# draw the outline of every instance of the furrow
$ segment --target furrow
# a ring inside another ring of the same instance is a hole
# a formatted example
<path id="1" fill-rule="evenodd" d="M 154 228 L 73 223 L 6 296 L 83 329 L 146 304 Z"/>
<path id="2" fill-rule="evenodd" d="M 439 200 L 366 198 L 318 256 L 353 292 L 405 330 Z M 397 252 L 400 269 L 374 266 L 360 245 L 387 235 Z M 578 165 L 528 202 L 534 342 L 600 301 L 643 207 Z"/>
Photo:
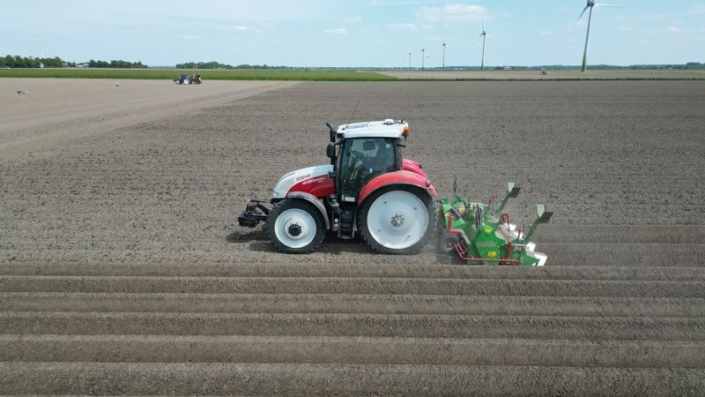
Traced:
<path id="1" fill-rule="evenodd" d="M 122 336 L 0 335 L 0 361 L 43 362 L 183 362 L 351 364 L 438 365 L 494 365 L 638 368 L 705 368 L 705 342 L 619 341 L 598 341 L 507 339 L 436 339 L 414 338 L 327 337 L 194 336 Z"/>
<path id="2" fill-rule="evenodd" d="M 121 293 L 18 293 L 0 293 L 0 311 L 73 312 L 138 312 L 191 313 L 266 313 L 395 314 L 506 315 L 614 317 L 622 316 L 641 317 L 705 317 L 705 298 L 655 298 L 639 297 L 629 298 L 607 297 L 539 297 L 501 296 L 402 295 L 324 294 L 223 294 Z"/>
<path id="3" fill-rule="evenodd" d="M 628 244 L 653 244 L 700 245 L 705 239 L 705 226 L 648 226 L 644 225 L 638 226 L 615 225 L 595 226 L 568 226 L 544 225 L 536 233 L 536 240 L 545 243 L 572 243 L 611 244 L 621 245 Z"/>
<path id="4" fill-rule="evenodd" d="M 555 280 L 586 280 L 705 281 L 705 267 L 686 266 L 687 262 L 678 267 L 650 266 L 643 265 L 625 266 L 620 261 L 619 266 L 579 266 L 580 256 L 565 265 L 558 266 L 556 260 L 552 266 L 536 268 L 519 268 L 511 266 L 454 266 L 434 264 L 378 264 L 294 263 L 247 263 L 225 264 L 126 264 L 64 263 L 59 264 L 11 263 L 0 264 L 0 275 L 11 276 L 131 276 L 154 277 L 301 277 L 318 278 L 322 277 L 357 278 L 469 279 L 477 280 L 488 279 Z M 555 254 L 559 259 L 568 252 L 577 249 L 572 247 Z M 640 248 L 630 249 L 638 253 L 642 252 Z M 697 253 L 699 257 L 703 255 L 698 246 Z M 604 255 L 605 262 L 609 261 L 609 255 Z M 589 252 L 596 248 L 590 244 Z"/>
<path id="5" fill-rule="evenodd" d="M 705 386 L 705 371 L 701 369 L 662 369 L 533 367 L 510 366 L 352 365 L 182 363 L 82 363 L 0 363 L 0 390 L 8 394 L 30 394 L 191 395 L 253 395 L 327 396 L 343 394 L 353 396 L 397 396 L 401 395 L 444 396 L 476 395 L 489 396 L 551 395 L 591 396 L 649 396 L 654 395 L 701 396 Z"/>
<path id="6" fill-rule="evenodd" d="M 147 313 L 1 312 L 0 317 L 0 334 L 121 335 L 196 335 L 325 336 L 415 337 L 432 338 L 514 338 L 539 339 L 624 340 L 705 341 L 705 318 L 589 317 L 517 316 L 418 315 L 340 314 L 227 314 Z"/>
<path id="7" fill-rule="evenodd" d="M 110 277 L 92 276 L 88 277 L 72 276 L 0 276 L 0 292 L 95 292 L 118 293 L 145 292 L 176 293 L 215 293 L 326 294 L 334 293 L 345 294 L 392 294 L 514 296 L 573 296 L 596 297 L 666 297 L 705 298 L 705 290 L 700 281 L 646 281 L 568 280 L 512 280 L 492 279 L 486 280 L 420 279 L 340 278 L 290 278 L 250 277 L 246 278 L 202 277 Z"/>
<path id="8" fill-rule="evenodd" d="M 589 267 L 606 268 L 606 266 L 630 267 L 639 272 L 655 272 L 657 267 L 668 272 L 681 268 L 705 268 L 705 256 L 703 252 L 702 244 L 661 244 L 657 243 L 645 244 L 594 243 L 590 242 L 580 243 L 566 243 L 552 242 L 552 243 L 539 243 L 540 251 L 548 255 L 547 267 Z"/>

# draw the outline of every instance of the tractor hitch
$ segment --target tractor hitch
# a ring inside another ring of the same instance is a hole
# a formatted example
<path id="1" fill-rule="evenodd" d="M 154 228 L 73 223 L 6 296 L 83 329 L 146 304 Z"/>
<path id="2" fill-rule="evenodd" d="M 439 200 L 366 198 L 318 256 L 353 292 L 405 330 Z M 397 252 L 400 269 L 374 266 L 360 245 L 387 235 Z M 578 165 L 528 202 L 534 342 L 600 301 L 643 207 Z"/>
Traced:
<path id="1" fill-rule="evenodd" d="M 261 222 L 267 221 L 266 220 L 270 210 L 264 205 L 265 201 L 260 200 L 256 199 L 251 199 L 247 202 L 245 211 L 241 212 L 238 218 L 238 222 L 239 226 L 253 228 L 257 226 Z"/>

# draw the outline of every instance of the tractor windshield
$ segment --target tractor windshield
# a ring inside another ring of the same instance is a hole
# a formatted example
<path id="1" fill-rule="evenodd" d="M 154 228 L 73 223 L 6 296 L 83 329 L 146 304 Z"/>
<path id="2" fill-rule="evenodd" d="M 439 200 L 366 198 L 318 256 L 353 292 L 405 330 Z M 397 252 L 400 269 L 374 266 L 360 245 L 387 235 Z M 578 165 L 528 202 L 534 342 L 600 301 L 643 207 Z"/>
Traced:
<path id="1" fill-rule="evenodd" d="M 340 177 L 338 182 L 342 202 L 354 202 L 363 186 L 367 181 L 380 174 L 397 170 L 397 160 L 395 139 L 385 138 L 357 138 L 345 140 L 339 156 L 339 165 Z"/>

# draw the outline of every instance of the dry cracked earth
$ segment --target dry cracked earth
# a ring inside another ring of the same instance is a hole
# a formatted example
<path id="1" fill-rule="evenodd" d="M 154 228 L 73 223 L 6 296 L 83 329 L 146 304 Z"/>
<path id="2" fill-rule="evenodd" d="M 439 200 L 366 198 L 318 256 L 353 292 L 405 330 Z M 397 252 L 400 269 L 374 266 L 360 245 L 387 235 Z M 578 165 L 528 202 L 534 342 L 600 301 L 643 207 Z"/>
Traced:
<path id="1" fill-rule="evenodd" d="M 206 82 L 198 87 L 155 81 L 55 80 L 0 79 L 0 394 L 120 395 L 471 396 L 703 396 L 705 385 L 705 81 L 460 82 L 405 81 L 384 83 Z M 545 202 L 556 215 L 533 236 L 538 249 L 550 257 L 545 268 L 461 266 L 437 253 L 433 242 L 418 256 L 375 255 L 361 241 L 341 242 L 328 237 L 319 251 L 309 255 L 276 254 L 262 230 L 238 228 L 236 218 L 249 197 L 268 198 L 276 179 L 293 168 L 325 163 L 326 123 L 391 118 L 408 119 L 412 131 L 404 154 L 422 164 L 442 196 L 450 193 L 452 175 L 458 176 L 461 194 L 476 201 L 503 193 L 507 181 L 516 181 L 524 190 L 508 207 L 513 222 L 530 223 L 535 202 Z"/>

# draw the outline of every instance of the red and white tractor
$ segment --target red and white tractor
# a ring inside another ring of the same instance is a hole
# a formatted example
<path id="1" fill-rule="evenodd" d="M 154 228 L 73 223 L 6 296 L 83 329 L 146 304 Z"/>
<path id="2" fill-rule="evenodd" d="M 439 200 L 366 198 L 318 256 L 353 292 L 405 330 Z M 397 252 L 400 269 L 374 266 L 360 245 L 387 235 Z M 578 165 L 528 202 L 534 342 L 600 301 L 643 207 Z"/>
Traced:
<path id="1" fill-rule="evenodd" d="M 413 254 L 419 252 L 432 237 L 437 221 L 437 211 L 434 206 L 436 190 L 418 163 L 404 158 L 402 154 L 403 143 L 409 135 L 409 125 L 404 120 L 388 120 L 348 124 L 337 127 L 327 122 L 330 138 L 326 151 L 331 163 L 300 169 L 284 174 L 275 185 L 270 203 L 274 205 L 270 210 L 263 200 L 252 199 L 247 203 L 246 210 L 238 216 L 239 226 L 254 227 L 262 221 L 266 222 L 268 236 L 277 250 L 286 253 L 310 253 L 318 248 L 327 233 L 335 233 L 340 239 L 353 239 L 358 233 L 375 252 L 390 254 Z"/>

